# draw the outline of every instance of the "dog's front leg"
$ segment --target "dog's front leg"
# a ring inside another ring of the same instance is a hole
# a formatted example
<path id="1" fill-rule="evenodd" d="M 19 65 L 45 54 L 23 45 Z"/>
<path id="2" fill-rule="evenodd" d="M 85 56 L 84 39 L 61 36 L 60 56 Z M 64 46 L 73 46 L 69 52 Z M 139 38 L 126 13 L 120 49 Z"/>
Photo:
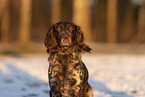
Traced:
<path id="1" fill-rule="evenodd" d="M 50 97 L 61 97 L 61 94 L 60 89 L 62 84 L 61 81 L 62 83 L 61 78 L 60 65 L 61 64 L 52 64 L 54 65 L 50 64 L 48 72 L 49 77 L 48 75 L 49 79 L 50 91 Z"/>

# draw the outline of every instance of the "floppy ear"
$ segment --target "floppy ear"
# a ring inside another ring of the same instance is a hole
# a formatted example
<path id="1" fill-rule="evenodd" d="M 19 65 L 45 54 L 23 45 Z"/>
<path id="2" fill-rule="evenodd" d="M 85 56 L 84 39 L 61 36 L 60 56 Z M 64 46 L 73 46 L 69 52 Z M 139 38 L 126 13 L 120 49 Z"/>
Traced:
<path id="1" fill-rule="evenodd" d="M 75 25 L 75 28 L 76 32 L 75 30 L 76 34 L 75 32 L 76 36 L 76 44 L 80 52 L 83 51 L 89 52 L 90 54 L 91 48 L 88 47 L 84 42 L 84 37 L 83 33 L 80 28 L 79 26 Z"/>
<path id="2" fill-rule="evenodd" d="M 47 52 L 50 53 L 57 52 L 58 50 L 58 44 L 56 38 L 54 37 L 55 31 L 54 25 L 52 26 L 51 26 L 46 35 L 44 43 L 46 48 L 47 48 Z"/>

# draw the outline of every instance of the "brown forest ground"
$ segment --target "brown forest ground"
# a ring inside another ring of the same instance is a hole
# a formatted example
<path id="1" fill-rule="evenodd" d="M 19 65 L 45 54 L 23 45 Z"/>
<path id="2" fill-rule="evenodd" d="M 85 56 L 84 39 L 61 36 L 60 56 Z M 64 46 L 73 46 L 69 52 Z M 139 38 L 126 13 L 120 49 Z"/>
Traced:
<path id="1" fill-rule="evenodd" d="M 92 48 L 92 52 L 90 53 L 95 54 L 145 54 L 145 44 L 107 44 L 91 43 L 85 43 L 88 45 Z M 11 54 L 15 53 L 13 54 L 18 53 L 46 53 L 46 51 L 45 47 L 43 43 L 30 43 L 30 46 L 29 46 L 25 48 L 21 48 L 16 44 L 4 44 L 0 43 L 0 54 Z"/>

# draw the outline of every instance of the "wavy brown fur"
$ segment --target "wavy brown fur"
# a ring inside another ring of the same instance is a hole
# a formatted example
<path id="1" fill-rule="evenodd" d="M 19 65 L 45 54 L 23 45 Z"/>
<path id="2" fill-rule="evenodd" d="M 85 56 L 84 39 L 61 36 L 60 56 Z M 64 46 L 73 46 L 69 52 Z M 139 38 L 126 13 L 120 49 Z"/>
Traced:
<path id="1" fill-rule="evenodd" d="M 89 84 L 88 82 L 88 78 L 89 76 L 88 71 L 85 65 L 81 60 L 81 54 L 79 54 L 83 51 L 90 52 L 91 50 L 84 42 L 84 38 L 83 33 L 80 28 L 80 27 L 70 22 L 60 22 L 51 26 L 47 34 L 44 42 L 47 49 L 47 52 L 50 54 L 49 59 L 49 68 L 48 73 L 49 77 L 50 93 L 50 97 L 93 97 L 92 88 Z"/>

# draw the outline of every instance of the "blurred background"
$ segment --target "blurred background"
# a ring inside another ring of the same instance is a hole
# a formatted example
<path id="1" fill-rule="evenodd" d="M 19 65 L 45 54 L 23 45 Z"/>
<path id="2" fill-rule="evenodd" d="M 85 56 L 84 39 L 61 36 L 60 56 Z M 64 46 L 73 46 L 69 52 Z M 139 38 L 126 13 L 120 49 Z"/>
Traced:
<path id="1" fill-rule="evenodd" d="M 44 46 L 43 42 L 45 38 L 46 33 L 50 26 L 50 25 L 60 21 L 70 21 L 80 26 L 85 36 L 85 41 L 95 49 L 98 47 L 102 47 L 100 49 L 105 48 L 101 46 L 108 47 L 113 44 L 114 45 L 125 44 L 125 48 L 129 47 L 126 45 L 130 45 L 135 48 L 139 46 L 139 47 L 143 48 L 143 44 L 145 43 L 145 0 L 0 0 L 0 52 L 6 52 L 4 53 L 10 52 L 37 51 L 44 51 Z"/>
<path id="2" fill-rule="evenodd" d="M 85 43 L 90 46 L 92 50 L 91 54 L 82 54 L 82 60 L 86 65 L 88 69 L 89 73 L 89 82 L 93 88 L 94 92 L 94 97 L 145 97 L 145 31 L 145 0 L 0 0 L 0 85 L 0 97 L 48 97 L 49 90 L 48 83 L 48 74 L 47 76 L 48 62 L 47 60 L 48 56 L 44 44 L 44 40 L 47 32 L 50 26 L 55 23 L 61 21 L 70 21 L 80 26 L 84 34 L 85 38 Z"/>

